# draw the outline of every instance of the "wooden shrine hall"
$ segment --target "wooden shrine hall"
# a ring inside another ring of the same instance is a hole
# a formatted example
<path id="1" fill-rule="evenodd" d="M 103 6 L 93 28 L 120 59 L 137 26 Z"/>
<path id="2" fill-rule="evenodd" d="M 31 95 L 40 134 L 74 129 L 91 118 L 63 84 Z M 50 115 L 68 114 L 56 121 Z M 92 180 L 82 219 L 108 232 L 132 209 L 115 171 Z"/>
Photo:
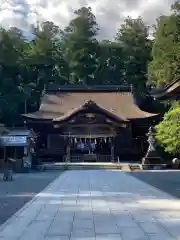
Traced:
<path id="1" fill-rule="evenodd" d="M 23 117 L 26 124 L 29 129 L 33 129 L 37 135 L 35 151 L 36 158 L 52 159 L 56 161 L 96 161 L 100 162 L 117 161 L 118 158 L 122 160 L 140 160 L 147 148 L 146 136 L 149 126 L 156 122 L 158 114 L 143 110 L 138 106 L 137 101 L 131 87 L 125 86 L 85 86 L 81 85 L 75 86 L 58 86 L 50 85 L 43 96 L 41 102 L 39 110 L 33 113 L 24 114 Z"/>

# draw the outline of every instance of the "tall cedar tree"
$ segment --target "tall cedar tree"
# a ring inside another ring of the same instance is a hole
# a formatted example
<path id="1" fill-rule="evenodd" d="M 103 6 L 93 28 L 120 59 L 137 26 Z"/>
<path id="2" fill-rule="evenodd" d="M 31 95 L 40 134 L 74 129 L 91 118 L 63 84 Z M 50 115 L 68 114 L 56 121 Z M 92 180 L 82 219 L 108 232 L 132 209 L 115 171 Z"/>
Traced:
<path id="1" fill-rule="evenodd" d="M 97 31 L 98 33 L 98 28 L 95 17 L 92 12 L 90 7 L 86 8 L 87 7 L 83 7 L 76 11 L 75 12 L 75 18 L 70 22 L 69 26 L 65 29 L 64 34 L 64 57 L 69 66 L 71 74 L 76 77 L 71 79 L 71 82 L 75 83 L 94 84 L 94 72 L 97 67 L 97 58 L 99 49 L 98 42 L 96 39 Z"/>
<path id="2" fill-rule="evenodd" d="M 22 54 L 24 45 L 24 38 L 22 33 L 19 29 L 15 28 L 11 28 L 7 30 L 0 28 L 0 34 L 1 38 L 0 39 L 0 114 L 1 120 L 9 124 L 13 121 L 15 125 L 15 123 L 19 108 L 19 104 L 20 104 L 24 101 L 23 96 L 22 89 L 23 81 L 26 81 L 21 77 L 22 69 L 20 63 L 20 58 Z"/>
<path id="3" fill-rule="evenodd" d="M 114 41 L 104 40 L 100 42 L 99 41 L 100 51 L 100 52 L 98 60 L 98 66 L 94 74 L 96 79 L 97 84 L 119 84 L 123 85 L 124 84 L 123 79 L 123 61 L 122 46 L 118 43 Z"/>
<path id="4" fill-rule="evenodd" d="M 180 78 L 180 4 L 178 0 L 172 7 L 173 14 L 169 16 L 161 16 L 157 21 L 157 25 L 155 29 L 154 38 L 154 42 L 152 51 L 152 55 L 153 59 L 149 66 L 149 74 L 152 80 L 152 84 L 158 87 L 168 84 Z"/>
<path id="5" fill-rule="evenodd" d="M 35 104 L 39 102 L 43 89 L 47 86 L 47 84 L 51 82 L 55 82 L 60 84 L 64 84 L 66 77 L 68 77 L 68 69 L 62 56 L 61 42 L 62 40 L 61 31 L 58 26 L 51 22 L 47 21 L 42 23 L 41 25 L 35 26 L 37 27 L 32 26 L 32 32 L 35 38 L 29 43 L 28 43 L 24 52 L 24 59 L 25 66 L 27 70 L 27 77 L 29 81 L 30 86 L 33 86 L 34 91 L 31 92 L 33 101 Z M 64 78 L 60 75 L 66 76 Z"/>
<path id="6" fill-rule="evenodd" d="M 149 32 L 149 28 L 146 26 L 141 18 L 135 19 L 128 17 L 125 21 L 121 26 L 116 36 L 116 41 L 120 43 L 122 45 L 124 60 L 123 73 L 124 79 L 123 79 L 127 84 L 131 84 L 137 88 L 141 90 L 144 90 L 146 86 L 147 77 L 148 61 L 150 60 L 151 46 L 151 42 L 148 38 Z"/>

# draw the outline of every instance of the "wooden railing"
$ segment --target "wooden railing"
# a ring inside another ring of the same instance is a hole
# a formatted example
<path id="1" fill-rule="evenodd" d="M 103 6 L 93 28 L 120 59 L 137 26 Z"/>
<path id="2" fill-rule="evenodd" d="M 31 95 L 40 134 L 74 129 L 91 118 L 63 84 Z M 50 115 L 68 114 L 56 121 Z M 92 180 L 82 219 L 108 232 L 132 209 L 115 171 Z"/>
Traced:
<path id="1" fill-rule="evenodd" d="M 39 149 L 36 153 L 37 156 L 54 155 L 63 155 L 63 150 L 61 149 Z"/>
<path id="2" fill-rule="evenodd" d="M 111 162 L 113 160 L 111 155 L 97 155 L 97 162 Z"/>

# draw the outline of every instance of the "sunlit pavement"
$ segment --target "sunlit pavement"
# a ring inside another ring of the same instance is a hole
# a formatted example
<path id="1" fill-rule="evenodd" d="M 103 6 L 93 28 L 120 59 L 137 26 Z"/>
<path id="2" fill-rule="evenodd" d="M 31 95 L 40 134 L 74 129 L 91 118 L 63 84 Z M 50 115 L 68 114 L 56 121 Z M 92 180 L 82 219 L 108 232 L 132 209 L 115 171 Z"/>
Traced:
<path id="1" fill-rule="evenodd" d="M 52 172 L 36 172 L 26 173 L 14 174 L 14 179 L 13 181 L 5 182 L 3 180 L 3 174 L 0 173 L 0 225 L 2 224 L 17 211 L 26 203 L 32 199 L 35 195 L 41 191 L 58 176 L 59 176 L 60 172 L 58 171 L 54 171 Z"/>
<path id="2" fill-rule="evenodd" d="M 148 239 L 153 240 L 161 240 L 180 239 L 180 201 L 174 197 L 155 188 L 123 172 L 115 171 L 95 170 L 97 171 L 68 171 L 59 176 L 56 180 L 12 217 L 0 230 L 0 240 L 40 240 L 44 239 L 49 240 L 115 240 L 115 239 L 122 240 L 144 240 Z"/>

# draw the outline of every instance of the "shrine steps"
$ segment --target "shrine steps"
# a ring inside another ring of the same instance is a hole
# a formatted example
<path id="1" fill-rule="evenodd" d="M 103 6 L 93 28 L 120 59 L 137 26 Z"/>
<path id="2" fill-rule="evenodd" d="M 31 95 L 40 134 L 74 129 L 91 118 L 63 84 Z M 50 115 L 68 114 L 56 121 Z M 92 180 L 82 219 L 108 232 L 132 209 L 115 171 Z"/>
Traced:
<path id="1" fill-rule="evenodd" d="M 131 170 L 130 165 L 128 164 L 125 164 L 121 165 L 121 170 L 123 171 L 130 172 Z"/>
<path id="2" fill-rule="evenodd" d="M 130 165 L 130 170 L 133 171 L 141 171 L 142 169 L 142 165 L 140 164 L 130 164 L 129 167 Z"/>
<path id="3" fill-rule="evenodd" d="M 121 170 L 121 165 L 113 163 L 50 163 L 47 163 L 43 164 L 43 170 L 91 170 L 108 169 L 117 169 Z"/>
<path id="4" fill-rule="evenodd" d="M 98 170 L 102 169 L 107 170 L 119 170 L 128 172 L 133 171 L 141 171 L 141 167 L 140 164 L 128 164 L 121 163 L 123 164 L 114 163 L 108 162 L 110 163 L 104 162 L 105 163 L 101 162 L 81 162 L 79 163 L 46 163 L 42 164 L 39 166 L 39 170 L 43 171 L 50 170 Z"/>
<path id="5" fill-rule="evenodd" d="M 131 163 L 127 163 L 125 164 L 121 164 L 121 170 L 127 172 L 137 171 L 141 171 L 142 169 L 142 168 L 141 164 Z"/>

